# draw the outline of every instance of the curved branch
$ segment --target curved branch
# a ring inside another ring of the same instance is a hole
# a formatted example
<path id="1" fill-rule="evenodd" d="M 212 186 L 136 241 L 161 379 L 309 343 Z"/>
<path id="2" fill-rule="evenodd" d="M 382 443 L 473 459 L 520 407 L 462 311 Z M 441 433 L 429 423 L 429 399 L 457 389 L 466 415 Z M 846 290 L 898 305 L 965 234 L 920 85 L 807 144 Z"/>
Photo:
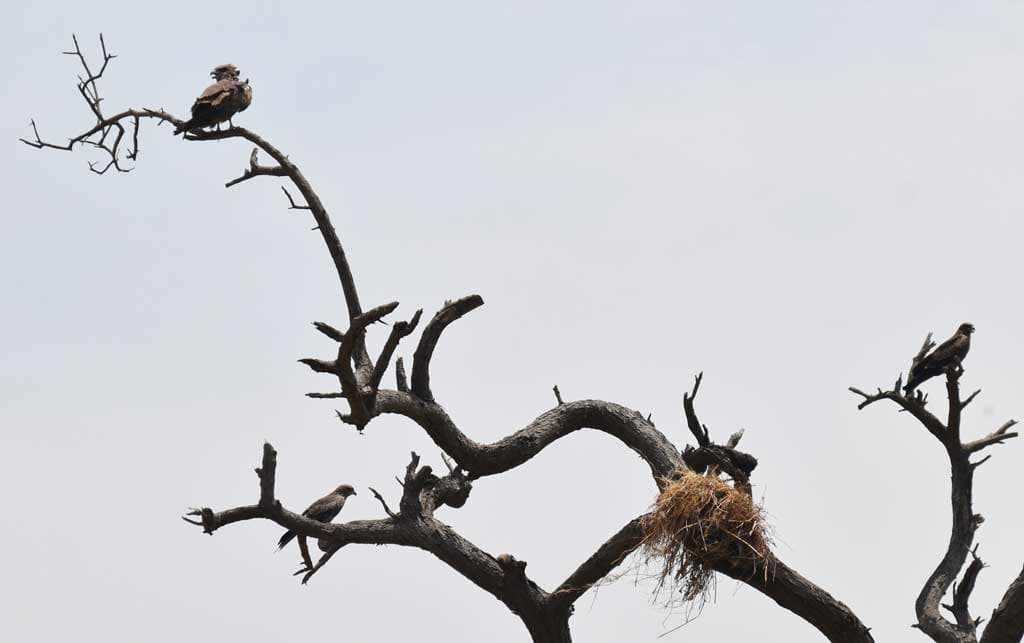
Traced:
<path id="1" fill-rule="evenodd" d="M 696 376 L 693 388 L 690 393 L 684 393 L 683 404 L 688 427 L 696 439 L 699 447 L 705 447 L 711 444 L 708 428 L 700 422 L 696 414 L 694 406 L 694 402 L 703 377 L 703 371 Z"/>
<path id="2" fill-rule="evenodd" d="M 323 203 L 309 182 L 296 165 L 283 152 L 255 133 L 243 127 L 234 127 L 223 130 L 191 132 L 185 139 L 201 141 L 241 138 L 248 141 L 273 158 L 302 195 L 315 221 L 334 264 L 344 293 L 350 321 L 354 321 L 362 312 L 353 276 L 340 240 Z M 357 365 L 362 366 L 370 362 L 360 341 L 361 356 L 357 350 Z M 173 122 L 178 123 L 176 118 Z"/>
<path id="3" fill-rule="evenodd" d="M 437 312 L 422 333 L 419 343 L 415 351 L 411 377 L 412 392 L 422 399 L 428 402 L 434 401 L 430 386 L 429 365 L 436 345 L 442 333 L 447 326 L 471 311 L 483 305 L 483 299 L 478 295 L 471 295 L 447 304 Z"/>
<path id="4" fill-rule="evenodd" d="M 275 454 L 268 444 L 264 450 L 260 498 L 256 504 L 215 512 L 208 508 L 193 510 L 184 518 L 210 534 L 224 526 L 247 519 L 268 519 L 302 536 L 318 538 L 325 555 L 306 576 L 306 580 L 343 546 L 354 543 L 407 545 L 425 549 L 501 600 L 522 618 L 536 641 L 568 641 L 568 615 L 572 597 L 600 573 L 606 574 L 635 543 L 635 525 L 627 525 L 566 580 L 563 596 L 553 601 L 525 575 L 525 563 L 505 554 L 494 558 L 433 517 L 433 509 L 443 504 L 458 507 L 465 501 L 472 478 L 504 472 L 526 461 L 553 441 L 580 428 L 592 428 L 613 435 L 640 455 L 648 464 L 657 483 L 686 468 L 684 460 L 669 440 L 634 410 L 594 399 L 561 404 L 514 434 L 487 446 L 468 439 L 433 400 L 428 370 L 434 349 L 445 327 L 484 302 L 476 295 L 446 304 L 426 327 L 414 355 L 411 391 L 380 391 L 366 419 L 380 413 L 398 413 L 414 420 L 471 475 L 464 479 L 456 468 L 440 480 L 426 467 L 412 472 L 405 482 L 406 494 L 416 492 L 417 502 L 403 497 L 402 512 L 382 520 L 353 521 L 341 524 L 321 523 L 290 511 L 273 497 Z M 395 346 L 375 366 L 366 351 L 364 317 L 346 255 L 322 201 L 294 162 L 266 140 L 241 126 L 222 130 L 189 132 L 183 137 L 191 142 L 242 138 L 272 158 L 278 165 L 260 166 L 253 151 L 247 171 L 230 186 L 256 176 L 285 176 L 297 187 L 306 205 L 298 206 L 286 190 L 291 208 L 310 210 L 327 247 L 342 286 L 351 328 L 342 338 L 338 361 L 303 360 L 316 370 L 330 371 L 344 378 L 346 391 L 361 394 L 368 383 L 373 394 Z M 773 574 L 758 574 L 758 569 L 737 567 L 724 571 L 762 590 L 838 641 L 863 640 L 849 635 L 865 629 L 847 608 L 778 562 Z M 184 122 L 161 110 L 126 110 L 110 118 L 103 117 L 96 83 L 111 58 L 102 40 L 104 63 L 97 75 L 90 71 L 75 39 L 75 53 L 86 69 L 86 78 L 78 86 L 98 123 L 64 145 L 43 142 L 33 121 L 34 140 L 22 140 L 31 147 L 70 150 L 81 144 L 106 150 L 111 160 L 99 173 L 113 167 L 121 171 L 119 151 L 126 138 L 127 126 L 134 126 L 127 158 L 137 159 L 139 122 L 147 118 L 180 126 Z M 404 386 L 404 372 L 400 359 L 395 367 L 400 390 Z M 848 629 L 840 636 L 833 625 L 843 621 Z M 351 399 L 355 416 L 364 412 L 359 403 Z M 391 333 L 397 339 L 408 328 Z"/>
<path id="5" fill-rule="evenodd" d="M 604 578 L 643 542 L 643 533 L 642 524 L 647 515 L 645 514 L 632 520 L 601 545 L 598 550 L 585 561 L 555 590 L 551 594 L 548 601 L 552 607 L 566 609 L 595 584 Z"/>
<path id="6" fill-rule="evenodd" d="M 635 411 L 613 403 L 591 400 L 567 402 L 544 413 L 524 428 L 492 444 L 481 444 L 472 440 L 461 431 L 439 404 L 425 401 L 414 394 L 391 390 L 382 390 L 378 393 L 375 411 L 380 414 L 397 414 L 407 417 L 423 428 L 438 446 L 447 453 L 474 478 L 498 474 L 523 464 L 557 439 L 583 428 L 595 429 L 616 437 L 639 454 L 648 464 L 656 480 L 669 477 L 686 467 L 679 452 L 664 435 Z"/>
<path id="7" fill-rule="evenodd" d="M 831 641 L 838 643 L 874 643 L 870 631 L 847 606 L 773 556 L 768 564 L 745 561 L 738 565 L 724 563 L 716 565 L 715 569 L 760 591 L 781 606 L 793 612 L 814 626 Z"/>
<path id="8" fill-rule="evenodd" d="M 557 439 L 582 428 L 600 430 L 619 439 L 636 452 L 647 462 L 657 483 L 686 469 L 682 456 L 665 436 L 637 412 L 615 404 L 594 400 L 566 402 L 544 413 L 526 427 L 493 444 L 479 444 L 468 438 L 454 423 L 441 406 L 400 391 L 383 390 L 378 393 L 376 412 L 402 415 L 414 421 L 473 478 L 501 473 L 524 463 Z M 803 618 L 835 642 L 867 643 L 872 640 L 867 628 L 848 607 L 774 558 L 771 571 L 750 561 L 741 561 L 715 569 L 755 588 Z M 549 601 L 552 609 L 565 609 L 593 584 L 600 573 L 607 574 L 630 549 L 638 546 L 632 521 L 607 542 L 563 583 Z"/>
<path id="9" fill-rule="evenodd" d="M 994 611 L 988 625 L 985 629 L 981 638 L 981 643 L 1013 643 L 1021 641 L 1024 636 L 1024 567 L 1021 572 L 1011 584 L 997 607 Z"/>
<path id="10" fill-rule="evenodd" d="M 160 109 L 129 109 L 105 118 L 100 107 L 102 101 L 95 83 L 103 74 L 114 55 L 108 54 L 102 34 L 100 38 L 104 59 L 99 73 L 93 74 L 74 36 L 75 51 L 65 53 L 77 56 L 86 72 L 86 78 L 80 80 L 78 88 L 98 122 L 93 127 L 70 139 L 67 144 L 59 145 L 43 141 L 33 120 L 32 124 L 35 140 L 20 139 L 26 144 L 39 149 L 47 148 L 70 151 L 77 145 L 89 145 L 105 150 L 110 157 L 109 163 L 100 171 L 90 164 L 92 171 L 102 174 L 111 167 L 126 172 L 120 165 L 119 154 L 126 127 L 121 122 L 127 119 L 134 123 L 133 148 L 126 154 L 130 160 L 138 157 L 138 128 L 140 119 L 154 118 L 161 122 L 168 122 L 178 127 L 185 122 Z M 231 138 L 242 138 L 254 144 L 277 162 L 279 167 L 269 168 L 255 165 L 255 152 L 250 158 L 250 170 L 240 180 L 259 175 L 287 176 L 304 197 L 307 208 L 311 211 L 334 264 L 343 289 L 350 320 L 355 320 L 362 312 L 354 280 L 343 248 L 324 205 L 311 185 L 296 165 L 282 152 L 258 135 L 241 126 L 215 131 L 193 131 L 185 136 L 185 140 L 198 141 L 221 140 Z M 360 336 L 354 353 L 357 368 L 368 378 L 373 366 Z M 113 143 L 107 144 L 108 133 L 117 131 Z M 91 138 L 99 133 L 99 140 Z"/>

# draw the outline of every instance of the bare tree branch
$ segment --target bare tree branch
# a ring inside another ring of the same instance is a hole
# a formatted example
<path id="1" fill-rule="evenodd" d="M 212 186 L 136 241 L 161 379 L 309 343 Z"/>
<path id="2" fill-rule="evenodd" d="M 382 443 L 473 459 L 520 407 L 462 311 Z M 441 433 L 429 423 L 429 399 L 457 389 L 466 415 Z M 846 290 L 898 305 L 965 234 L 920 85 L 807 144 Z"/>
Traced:
<path id="1" fill-rule="evenodd" d="M 249 166 L 241 176 L 226 183 L 224 187 L 228 188 L 257 176 L 287 176 L 285 169 L 280 166 L 263 166 L 258 164 L 258 148 L 254 148 L 251 153 Z"/>
<path id="2" fill-rule="evenodd" d="M 389 517 L 381 520 L 358 520 L 339 524 L 318 522 L 287 510 L 275 499 L 276 451 L 267 443 L 260 469 L 260 495 L 257 503 L 216 512 L 209 508 L 193 509 L 182 518 L 209 534 L 235 522 L 257 519 L 269 520 L 296 533 L 301 539 L 316 538 L 323 555 L 314 565 L 304 549 L 303 584 L 324 567 L 339 550 L 349 544 L 394 544 L 425 549 L 501 601 L 521 618 L 535 641 L 568 643 L 568 619 L 572 602 L 638 544 L 635 520 L 614 535 L 564 582 L 552 598 L 525 575 L 526 563 L 508 554 L 492 557 L 433 516 L 443 506 L 458 508 L 467 502 L 474 478 L 501 473 L 526 462 L 550 443 L 581 428 L 592 428 L 616 437 L 646 461 L 658 486 L 688 468 L 681 454 L 663 434 L 637 412 L 615 404 L 590 399 L 564 403 L 556 387 L 557 407 L 543 414 L 526 427 L 493 444 L 478 444 L 466 436 L 435 401 L 430 384 L 430 363 L 441 334 L 449 324 L 484 303 L 477 294 L 446 304 L 425 327 L 414 354 L 410 392 L 401 358 L 396 360 L 396 391 L 377 389 L 400 340 L 413 332 L 421 315 L 418 311 L 409 322 L 396 323 L 375 365 L 365 346 L 365 328 L 392 311 L 397 302 L 363 313 L 347 257 L 322 201 L 294 162 L 262 137 L 240 126 L 221 130 L 186 132 L 188 142 L 242 139 L 254 145 L 247 170 L 228 187 L 258 176 L 284 177 L 295 186 L 305 205 L 299 205 L 282 185 L 291 209 L 310 210 L 330 255 L 343 290 L 349 317 L 349 329 L 343 332 L 320 322 L 315 328 L 339 343 L 336 360 L 303 359 L 312 370 L 337 375 L 351 414 L 338 416 L 360 428 L 380 413 L 400 414 L 416 422 L 458 465 L 447 463 L 448 475 L 439 477 L 414 454 L 405 474 L 399 512 L 392 512 L 380 494 L 372 490 Z M 835 641 L 871 641 L 866 629 L 847 607 L 773 558 L 770 566 L 750 561 L 733 561 L 719 570 L 756 588 L 798 614 Z M 103 149 L 109 158 L 100 169 L 91 164 L 93 172 L 104 173 L 112 167 L 123 172 L 122 159 L 137 160 L 140 122 L 145 118 L 180 126 L 184 122 L 163 110 L 129 109 L 105 118 L 97 83 L 112 58 L 101 36 L 104 62 L 94 75 L 75 38 L 75 52 L 86 72 L 78 87 L 97 123 L 61 146 L 43 141 L 33 121 L 34 140 L 22 139 L 31 147 L 68 150 L 81 146 Z M 723 463 L 734 462 L 737 436 L 725 447 L 715 446 L 691 407 L 701 381 L 699 375 L 690 396 L 684 397 L 688 423 L 702 447 L 726 449 Z M 268 155 L 276 165 L 260 165 L 258 152 Z M 335 397 L 338 392 L 310 396 Z"/>
<path id="3" fill-rule="evenodd" d="M 684 394 L 684 412 L 688 427 L 698 442 L 697 449 L 686 444 L 682 456 L 687 465 L 696 472 L 703 473 L 712 467 L 725 473 L 736 483 L 736 487 L 749 495 L 753 494 L 749 479 L 751 474 L 758 463 L 756 458 L 750 454 L 739 451 L 735 448 L 744 434 L 742 430 L 734 433 L 730 436 L 726 445 L 715 444 L 711 439 L 708 427 L 700 422 L 695 410 L 695 401 L 703 376 L 702 372 L 696 376 L 692 391 L 688 394 Z"/>
<path id="4" fill-rule="evenodd" d="M 566 608 L 573 603 L 596 583 L 605 577 L 643 542 L 642 524 L 646 514 L 632 520 L 601 545 L 598 550 L 579 566 L 550 596 L 549 601 L 552 606 Z"/>
<path id="5" fill-rule="evenodd" d="M 430 387 L 429 365 L 436 345 L 444 329 L 451 323 L 457 320 L 469 312 L 483 305 L 483 299 L 478 295 L 471 295 L 448 303 L 436 313 L 422 333 L 419 344 L 415 351 L 411 380 L 413 393 L 426 402 L 433 402 L 434 400 Z"/>
<path id="6" fill-rule="evenodd" d="M 409 393 L 409 388 L 403 360 L 400 356 L 396 361 L 396 387 L 399 392 L 405 393 Z"/>
<path id="7" fill-rule="evenodd" d="M 433 441 L 474 478 L 498 474 L 523 464 L 555 440 L 583 428 L 591 428 L 613 435 L 643 457 L 657 478 L 670 477 L 684 465 L 679 453 L 666 437 L 636 412 L 615 404 L 594 400 L 583 400 L 567 402 L 544 413 L 526 427 L 493 444 L 479 444 L 467 437 L 457 426 L 440 405 L 426 401 L 413 394 L 390 390 L 380 390 L 375 409 L 378 414 L 397 414 L 409 418 L 426 431 Z"/>
<path id="8" fill-rule="evenodd" d="M 981 638 L 981 643 L 1019 643 L 1024 637 L 1024 569 L 1010 585 L 999 604 L 995 609 Z"/>
<path id="9" fill-rule="evenodd" d="M 377 490 L 371 487 L 368 489 L 372 492 L 376 499 L 378 499 L 382 505 L 386 513 L 390 518 L 397 519 L 398 515 L 391 511 L 385 500 Z"/>
<path id="10" fill-rule="evenodd" d="M 973 400 L 977 391 L 961 402 L 959 383 L 963 370 L 959 367 L 947 369 L 946 384 L 948 400 L 948 415 L 945 424 L 925 408 L 925 398 L 919 391 L 908 397 L 901 393 L 898 379 L 895 389 L 870 395 L 851 386 L 850 391 L 864 398 L 857 408 L 862 409 L 879 400 L 890 400 L 915 417 L 945 448 L 950 462 L 952 515 L 951 535 L 947 550 L 934 571 L 924 584 L 915 604 L 918 622 L 915 626 L 935 641 L 942 643 L 977 643 L 976 629 L 978 622 L 970 617 L 966 603 L 983 564 L 976 556 L 966 571 L 959 587 L 955 587 L 953 605 L 942 605 L 942 598 L 953 584 L 959 571 L 964 565 L 977 529 L 983 521 L 982 515 L 974 514 L 972 504 L 974 470 L 983 462 L 971 463 L 968 456 L 986 447 L 1017 436 L 1007 431 L 1015 424 L 1012 419 L 990 435 L 963 445 L 960 438 L 963 408 Z M 916 364 L 930 348 L 930 335 L 915 359 Z M 956 619 L 955 624 L 943 617 L 940 607 L 948 609 Z"/>
<path id="11" fill-rule="evenodd" d="M 160 109 L 128 109 L 106 118 L 100 107 L 101 99 L 96 82 L 103 74 L 114 55 L 107 52 L 105 41 L 100 37 L 104 60 L 99 72 L 93 75 L 75 36 L 75 51 L 65 53 L 76 56 L 86 71 L 86 78 L 80 78 L 78 88 L 97 121 L 95 125 L 62 145 L 45 142 L 40 136 L 36 124 L 32 122 L 34 140 L 21 139 L 24 143 L 33 147 L 71 151 L 77 145 L 88 145 L 105 151 L 109 157 L 107 163 L 100 169 L 90 162 L 90 170 L 102 174 L 112 167 L 123 172 L 131 169 L 122 167 L 120 159 L 121 146 L 126 130 L 122 121 L 130 120 L 134 124 L 133 147 L 126 156 L 136 160 L 138 153 L 138 127 L 140 119 L 154 119 L 180 126 L 185 122 Z M 238 138 L 245 139 L 267 154 L 278 164 L 276 168 L 257 171 L 251 176 L 263 175 L 284 176 L 290 179 L 305 200 L 308 208 L 311 212 L 335 266 L 343 290 L 351 322 L 362 313 L 354 280 L 343 248 L 327 212 L 319 197 L 297 166 L 283 153 L 261 137 L 243 127 L 232 127 L 223 130 L 190 132 L 184 138 L 191 141 L 205 141 Z M 357 367 L 366 372 L 367 378 L 372 367 L 363 339 L 358 337 L 354 351 Z M 249 172 L 253 172 L 254 158 L 251 154 Z"/>
<path id="12" fill-rule="evenodd" d="M 401 321 L 394 324 L 388 338 L 374 367 L 369 387 L 375 392 L 379 389 L 380 383 L 389 365 L 394 352 L 402 338 L 406 337 L 414 332 L 422 315 L 422 309 L 418 309 L 408 322 Z"/>
<path id="13" fill-rule="evenodd" d="M 813 625 L 833 643 L 873 643 L 874 639 L 867 628 L 847 606 L 772 556 L 767 563 L 751 561 L 722 562 L 716 565 L 715 569 L 762 592 L 781 606 L 794 613 Z"/>
<path id="14" fill-rule="evenodd" d="M 975 631 L 981 619 L 974 619 L 970 616 L 968 604 L 970 596 L 974 589 L 978 575 L 985 566 L 981 559 L 977 556 L 977 544 L 971 551 L 972 560 L 965 571 L 959 586 L 954 582 L 953 589 L 954 602 L 950 605 L 943 604 L 942 606 L 953 614 L 959 627 L 965 630 Z"/>
<path id="15" fill-rule="evenodd" d="M 297 205 L 292 196 L 284 186 L 281 186 L 281 188 L 288 200 L 290 205 L 289 209 L 304 210 L 310 210 L 311 208 L 307 205 Z"/>
<path id="16" fill-rule="evenodd" d="M 270 508 L 275 504 L 275 493 L 276 457 L 277 453 L 269 442 L 265 442 L 264 445 L 262 466 L 255 470 L 260 480 L 261 492 L 259 505 L 265 509 Z"/>
<path id="17" fill-rule="evenodd" d="M 684 402 L 684 411 L 689 429 L 696 439 L 699 447 L 703 447 L 707 446 L 711 443 L 708 430 L 699 420 L 694 409 L 694 402 L 702 380 L 703 371 L 696 376 L 693 388 L 690 393 L 684 393 L 683 404 Z"/>
<path id="18" fill-rule="evenodd" d="M 998 429 L 992 433 L 982 438 L 975 440 L 964 445 L 964 449 L 970 453 L 975 453 L 989 446 L 996 444 L 1002 444 L 1005 440 L 1018 437 L 1018 432 L 1008 432 L 1008 430 L 1017 424 L 1016 420 L 1011 419 L 1006 422 Z"/>

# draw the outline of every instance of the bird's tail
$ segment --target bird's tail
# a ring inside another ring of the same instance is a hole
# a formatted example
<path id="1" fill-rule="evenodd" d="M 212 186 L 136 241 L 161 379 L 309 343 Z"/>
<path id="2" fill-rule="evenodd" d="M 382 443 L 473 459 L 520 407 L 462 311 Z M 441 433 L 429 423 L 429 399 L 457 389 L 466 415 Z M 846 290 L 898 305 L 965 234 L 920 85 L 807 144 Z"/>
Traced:
<path id="1" fill-rule="evenodd" d="M 178 135 L 191 129 L 195 126 L 193 119 L 190 119 L 182 124 L 182 125 L 175 128 L 173 135 Z"/>
<path id="2" fill-rule="evenodd" d="M 295 538 L 296 534 L 291 531 L 286 531 L 283 535 L 278 542 L 278 550 L 283 549 L 291 540 Z"/>

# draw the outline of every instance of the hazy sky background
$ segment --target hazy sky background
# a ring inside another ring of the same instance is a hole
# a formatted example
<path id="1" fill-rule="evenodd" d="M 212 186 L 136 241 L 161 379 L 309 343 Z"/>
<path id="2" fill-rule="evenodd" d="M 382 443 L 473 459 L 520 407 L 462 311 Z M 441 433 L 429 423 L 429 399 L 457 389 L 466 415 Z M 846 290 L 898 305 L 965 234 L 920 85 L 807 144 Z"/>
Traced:
<path id="1" fill-rule="evenodd" d="M 221 508 L 255 501 L 262 440 L 279 450 L 278 494 L 295 511 L 343 481 L 360 489 L 340 518 L 380 518 L 369 484 L 398 499 L 395 481 L 413 448 L 436 467 L 439 452 L 419 429 L 398 418 L 379 418 L 362 436 L 333 419 L 338 402 L 308 400 L 304 392 L 333 390 L 331 379 L 295 363 L 301 356 L 329 357 L 333 345 L 309 326 L 314 319 L 344 324 L 344 304 L 327 254 L 307 214 L 288 210 L 275 178 L 222 188 L 245 168 L 250 148 L 241 142 L 187 143 L 147 123 L 135 172 L 97 177 L 87 171 L 93 152 L 39 152 L 17 143 L 34 116 L 43 135 L 58 141 L 93 124 L 74 86 L 78 62 L 62 55 L 75 31 L 92 54 L 101 30 L 116 58 L 103 82 L 105 108 L 161 106 L 183 116 L 215 65 L 232 61 L 252 82 L 255 103 L 236 121 L 263 134 L 300 164 L 333 214 L 367 307 L 399 299 L 397 318 L 476 292 L 488 302 L 445 333 L 433 365 L 435 395 L 474 440 L 496 441 L 551 407 L 556 382 L 566 398 L 604 397 L 647 413 L 680 447 L 688 441 L 680 400 L 698 370 L 706 373 L 697 409 L 718 439 L 744 426 L 744 447 L 761 460 L 753 480 L 774 524 L 781 558 L 853 608 L 882 641 L 915 641 L 913 601 L 948 541 L 948 464 L 940 445 L 908 417 L 882 404 L 860 413 L 846 386 L 890 386 L 930 329 L 944 339 L 963 320 L 978 326 L 963 385 L 985 390 L 966 415 L 965 435 L 975 437 L 1024 412 L 1024 307 L 1020 299 L 1024 142 L 1024 6 L 995 0 L 981 3 L 888 2 L 380 3 L 26 3 L 5 5 L 0 166 L 6 194 L 0 250 L 0 432 L 5 509 L 0 515 L 4 639 L 22 642 L 78 639 L 157 643 L 191 640 L 295 641 L 318 635 L 346 641 L 523 641 L 527 632 L 505 607 L 426 553 L 394 547 L 348 547 L 304 588 L 292 576 L 298 552 L 274 553 L 279 527 L 254 521 L 204 536 L 178 518 L 191 505 Z M 519 469 L 478 482 L 466 507 L 439 515 L 482 548 L 528 560 L 531 578 L 550 590 L 628 520 L 645 511 L 656 494 L 647 467 L 619 442 L 583 431 L 559 442 Z M 986 619 L 1022 563 L 1024 528 L 1018 494 L 1024 444 L 1011 442 L 977 473 L 975 509 L 988 519 L 977 535 L 986 563 L 971 606 Z M 666 641 L 821 640 L 813 628 L 749 588 L 720 578 L 716 603 Z M 651 641 L 683 620 L 650 603 L 652 586 L 625 578 L 579 600 L 571 625 L 578 642 Z M 941 383 L 930 382 L 933 405 L 945 408 Z"/>

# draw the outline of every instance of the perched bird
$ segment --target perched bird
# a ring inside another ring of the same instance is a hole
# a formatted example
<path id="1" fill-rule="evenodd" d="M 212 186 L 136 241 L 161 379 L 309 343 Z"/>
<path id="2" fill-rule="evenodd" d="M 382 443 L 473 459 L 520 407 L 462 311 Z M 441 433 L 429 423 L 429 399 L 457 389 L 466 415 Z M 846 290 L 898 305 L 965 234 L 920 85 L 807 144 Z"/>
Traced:
<path id="1" fill-rule="evenodd" d="M 343 484 L 325 496 L 312 503 L 301 515 L 319 522 L 327 523 L 332 521 L 342 509 L 348 496 L 358 495 L 352 486 Z M 293 531 L 286 531 L 278 542 L 278 550 L 283 549 L 296 535 Z"/>
<path id="2" fill-rule="evenodd" d="M 940 375 L 951 367 L 960 367 L 970 348 L 970 335 L 976 330 L 971 323 L 964 323 L 959 326 L 955 334 L 929 353 L 910 369 L 907 383 L 904 387 L 905 392 L 909 394 L 919 385 L 930 378 Z"/>
<path id="3" fill-rule="evenodd" d="M 210 74 L 216 82 L 205 90 L 195 101 L 191 109 L 192 117 L 173 131 L 175 135 L 185 132 L 212 126 L 229 120 L 237 113 L 243 111 L 252 103 L 252 91 L 248 80 L 240 81 L 238 68 L 230 64 L 217 66 Z"/>

